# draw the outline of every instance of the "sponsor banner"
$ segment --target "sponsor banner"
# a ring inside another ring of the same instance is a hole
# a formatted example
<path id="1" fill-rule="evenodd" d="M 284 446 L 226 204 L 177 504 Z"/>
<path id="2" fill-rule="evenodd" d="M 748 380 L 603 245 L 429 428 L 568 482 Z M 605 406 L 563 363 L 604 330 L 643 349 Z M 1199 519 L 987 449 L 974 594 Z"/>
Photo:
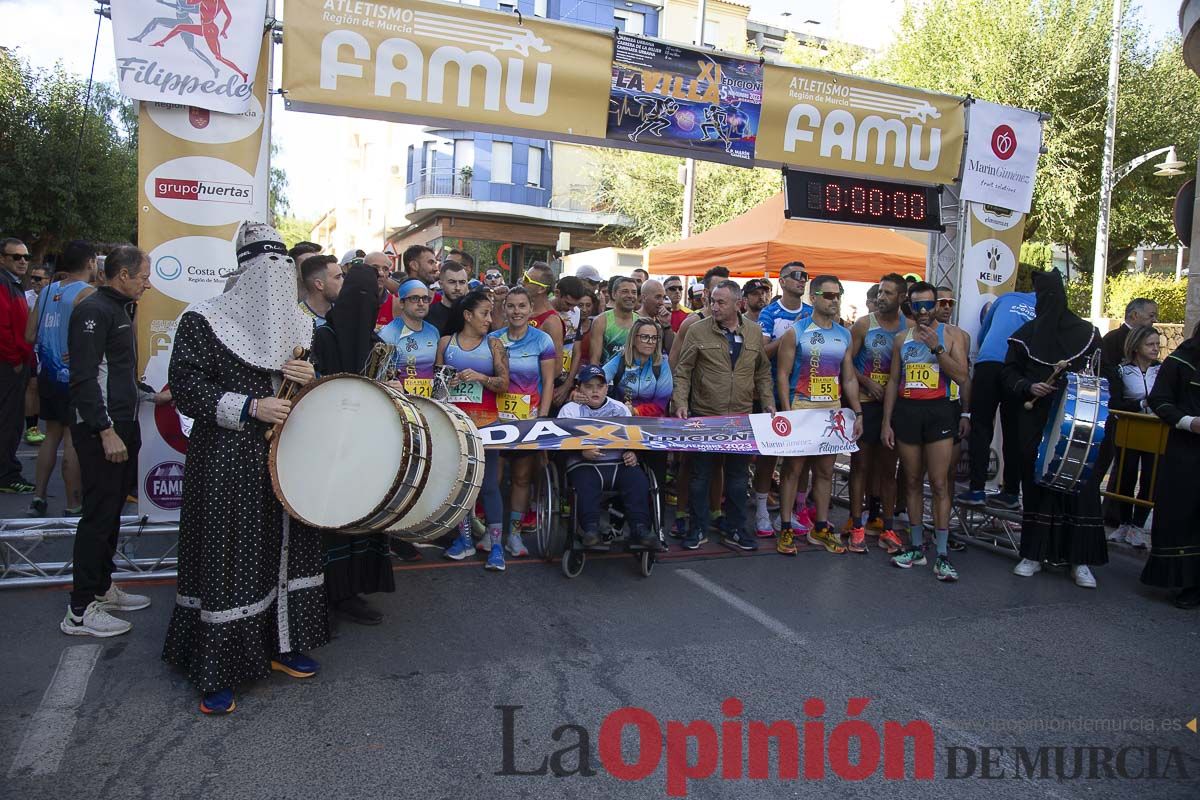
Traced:
<path id="1" fill-rule="evenodd" d="M 1031 207 L 1036 169 L 1042 142 L 1042 125 L 1037 113 L 977 100 L 971 103 L 970 114 L 971 134 L 962 171 L 961 199 L 997 206 L 1026 214 Z"/>
<path id="2" fill-rule="evenodd" d="M 111 4 L 116 65 L 121 92 L 136 100 L 180 103 L 200 109 L 238 114 L 251 108 L 266 17 L 266 0 L 124 0 Z"/>
<path id="3" fill-rule="evenodd" d="M 284 23 L 283 82 L 289 109 L 320 111 L 415 122 L 450 121 L 468 123 L 472 130 L 543 132 L 557 137 L 604 138 L 612 49 L 611 33 L 598 29 L 586 29 L 477 8 L 411 0 L 360 2 L 353 0 L 288 0 Z"/>
<path id="4" fill-rule="evenodd" d="M 142 102 L 139 109 L 139 244 L 151 257 L 150 286 L 140 299 L 137 317 L 139 361 L 144 381 L 158 391 L 165 388 L 174 333 L 179 315 L 192 303 L 220 293 L 236 262 L 233 240 L 239 223 L 247 219 L 266 220 L 269 147 L 267 101 L 269 47 L 261 47 L 254 93 L 246 110 L 231 114 L 164 102 Z M 143 406 L 140 416 L 143 443 L 139 456 L 139 513 L 157 521 L 176 519 L 182 499 L 182 477 L 192 420 L 180 415 L 173 406 Z"/>
<path id="5" fill-rule="evenodd" d="M 960 98 L 811 69 L 767 64 L 765 68 L 762 111 L 756 148 L 758 166 L 791 165 L 822 172 L 861 174 L 894 181 L 933 184 L 951 184 L 958 176 L 965 134 L 965 112 Z"/>
<path id="6" fill-rule="evenodd" d="M 763 64 L 757 60 L 736 59 L 707 50 L 699 50 L 635 36 L 620 34 L 616 35 L 608 113 L 607 136 L 619 146 L 628 147 L 630 142 L 650 148 L 693 151 L 703 159 L 741 162 L 748 166 L 753 162 L 762 98 Z"/>
<path id="7" fill-rule="evenodd" d="M 963 247 L 959 302 L 958 325 L 970 334 L 973 354 L 978 350 L 980 328 L 991 303 L 996 297 L 1014 290 L 1025 221 L 1025 214 L 979 203 L 967 202 L 964 218 L 966 227 Z"/>
<path id="8" fill-rule="evenodd" d="M 789 456 L 849 453 L 858 449 L 852 438 L 855 416 L 851 409 L 809 409 L 778 413 L 682 419 L 667 417 L 625 417 L 608 419 L 546 418 L 493 424 L 479 429 L 487 448 L 509 450 L 564 450 L 601 449 L 763 454 Z"/>

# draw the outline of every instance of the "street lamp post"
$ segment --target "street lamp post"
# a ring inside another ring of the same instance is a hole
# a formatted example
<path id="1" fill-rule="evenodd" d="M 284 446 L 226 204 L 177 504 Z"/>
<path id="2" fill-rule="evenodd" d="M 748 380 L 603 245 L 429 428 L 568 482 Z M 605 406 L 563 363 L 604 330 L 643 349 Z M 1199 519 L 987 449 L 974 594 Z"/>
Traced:
<path id="1" fill-rule="evenodd" d="M 1109 221 L 1112 188 L 1115 183 L 1113 176 L 1113 158 L 1115 146 L 1117 100 L 1121 46 L 1122 13 L 1121 0 L 1114 0 L 1107 95 L 1107 109 L 1101 173 L 1100 195 L 1093 270 L 1090 315 L 1093 320 L 1101 318 L 1104 282 L 1106 277 Z"/>

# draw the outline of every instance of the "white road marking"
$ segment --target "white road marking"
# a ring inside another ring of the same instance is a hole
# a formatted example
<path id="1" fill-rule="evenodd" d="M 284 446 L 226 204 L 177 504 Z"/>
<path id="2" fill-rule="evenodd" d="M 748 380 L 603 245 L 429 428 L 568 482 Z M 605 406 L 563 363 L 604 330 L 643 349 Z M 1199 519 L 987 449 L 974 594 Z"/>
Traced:
<path id="1" fill-rule="evenodd" d="M 674 569 L 674 574 L 678 575 L 724 601 L 735 609 L 791 643 L 799 645 L 804 643 L 803 638 L 783 622 L 691 569 Z"/>
<path id="2" fill-rule="evenodd" d="M 10 778 L 20 775 L 49 775 L 57 772 L 76 724 L 77 712 L 85 697 L 89 679 L 102 648 L 99 644 L 70 646 L 64 649 L 57 668 L 39 706 L 30 721 L 28 729 L 14 758 L 8 774 Z"/>

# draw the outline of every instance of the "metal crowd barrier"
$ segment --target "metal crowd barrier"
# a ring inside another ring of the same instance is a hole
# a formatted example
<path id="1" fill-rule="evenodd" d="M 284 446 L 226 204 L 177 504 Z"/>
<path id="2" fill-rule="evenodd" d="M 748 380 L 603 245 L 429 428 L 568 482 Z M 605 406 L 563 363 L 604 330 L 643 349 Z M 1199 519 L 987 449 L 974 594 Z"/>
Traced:
<path id="1" fill-rule="evenodd" d="M 79 518 L 19 518 L 15 519 L 0 519 L 0 589 L 70 585 L 72 578 L 72 563 L 69 559 L 38 561 L 43 551 L 58 545 L 69 554 Z M 149 580 L 176 577 L 178 522 L 150 522 L 146 517 L 122 516 L 117 549 L 114 559 L 115 567 L 114 578 L 121 581 Z M 137 555 L 153 537 L 163 537 L 168 542 L 163 552 L 151 557 Z"/>

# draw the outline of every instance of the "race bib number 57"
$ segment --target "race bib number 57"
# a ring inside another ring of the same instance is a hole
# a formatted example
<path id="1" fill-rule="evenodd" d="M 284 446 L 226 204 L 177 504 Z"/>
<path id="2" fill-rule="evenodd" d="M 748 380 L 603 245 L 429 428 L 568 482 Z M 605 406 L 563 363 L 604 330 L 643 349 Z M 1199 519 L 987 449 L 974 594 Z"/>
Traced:
<path id="1" fill-rule="evenodd" d="M 503 419 L 514 420 L 522 420 L 531 418 L 531 394 L 520 394 L 502 393 L 497 396 L 497 404 L 498 416 Z"/>

